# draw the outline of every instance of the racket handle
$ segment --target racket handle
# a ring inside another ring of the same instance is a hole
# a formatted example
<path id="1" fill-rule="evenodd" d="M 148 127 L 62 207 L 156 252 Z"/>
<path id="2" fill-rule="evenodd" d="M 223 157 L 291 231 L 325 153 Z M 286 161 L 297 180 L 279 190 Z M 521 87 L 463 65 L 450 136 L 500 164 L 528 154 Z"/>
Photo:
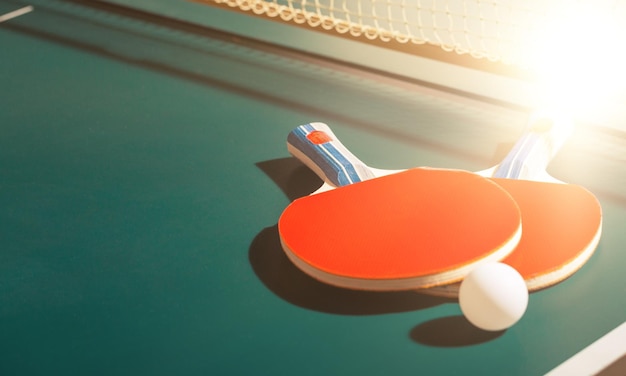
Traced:
<path id="1" fill-rule="evenodd" d="M 493 177 L 503 178 L 533 180 L 544 180 L 547 176 L 546 170 L 547 166 L 563 145 L 572 132 L 573 126 L 569 119 L 563 118 L 541 113 L 534 113 L 530 118 L 525 132 L 499 166 L 495 170 Z"/>
<path id="2" fill-rule="evenodd" d="M 329 126 L 323 123 L 316 122 L 299 126 L 289 133 L 287 140 L 287 146 L 290 153 L 306 165 L 328 184 L 336 187 L 348 185 L 375 177 L 370 168 L 357 158 L 341 143 L 331 130 Z"/>

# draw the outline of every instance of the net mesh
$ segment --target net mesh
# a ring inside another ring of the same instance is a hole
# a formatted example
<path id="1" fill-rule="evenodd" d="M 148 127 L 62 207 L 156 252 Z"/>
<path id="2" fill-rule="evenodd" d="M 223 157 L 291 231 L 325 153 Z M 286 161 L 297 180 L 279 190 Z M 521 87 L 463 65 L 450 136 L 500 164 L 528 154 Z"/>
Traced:
<path id="1" fill-rule="evenodd" d="M 590 6 L 596 9 L 601 8 L 612 15 L 623 16 L 625 6 L 622 0 L 607 1 L 602 0 L 451 0 L 203 0 L 203 2 L 221 4 L 254 14 L 353 36 L 386 42 L 393 41 L 405 44 L 435 45 L 446 51 L 464 54 L 523 67 L 527 65 L 527 46 L 542 36 L 567 9 L 582 5 Z M 626 24 L 626 18 L 621 18 Z"/>

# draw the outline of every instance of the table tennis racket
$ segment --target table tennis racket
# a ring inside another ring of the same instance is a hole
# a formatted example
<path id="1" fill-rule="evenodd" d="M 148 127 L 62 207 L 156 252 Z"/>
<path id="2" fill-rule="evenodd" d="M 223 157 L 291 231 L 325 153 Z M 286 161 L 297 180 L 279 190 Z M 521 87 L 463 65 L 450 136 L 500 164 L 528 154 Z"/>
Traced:
<path id="1" fill-rule="evenodd" d="M 527 130 L 501 164 L 478 173 L 483 176 L 489 177 L 509 192 L 516 201 L 521 210 L 523 229 L 521 240 L 514 252 L 502 261 L 517 269 L 523 276 L 530 292 L 551 286 L 569 277 L 585 264 L 596 248 L 600 238 L 602 225 L 602 216 L 601 207 L 595 196 L 581 186 L 564 183 L 550 176 L 545 168 L 563 144 L 569 135 L 571 127 L 564 119 L 553 120 L 541 114 L 537 114 L 530 118 Z M 448 297 L 457 297 L 459 284 L 455 283 L 422 290 L 419 292 Z M 375 177 L 379 170 L 371 168 L 371 172 Z M 362 162 L 355 160 L 354 164 L 365 166 Z M 311 167 L 311 162 L 304 161 Z"/>
<path id="2" fill-rule="evenodd" d="M 426 168 L 416 168 L 404 171 L 371 169 L 356 158 L 338 141 L 328 126 L 321 123 L 313 123 L 298 127 L 288 135 L 288 150 L 322 177 L 325 183 L 316 193 L 294 200 L 282 213 L 278 225 L 282 247 L 292 262 L 304 272 L 325 283 L 346 288 L 383 291 L 416 289 L 448 284 L 460 280 L 478 265 L 503 259 L 515 248 L 521 236 L 521 215 L 517 205 L 510 195 L 493 181 L 467 171 Z"/>
<path id="3" fill-rule="evenodd" d="M 586 189 L 578 185 L 565 183 L 554 178 L 547 173 L 546 167 L 569 135 L 568 126 L 560 126 L 554 120 L 539 116 L 531 119 L 525 132 L 499 166 L 478 173 L 490 177 L 513 196 L 521 210 L 523 231 L 521 240 L 514 252 L 502 261 L 516 269 L 524 278 L 529 291 L 536 291 L 557 284 L 572 275 L 586 263 L 595 251 L 600 240 L 602 227 L 602 209 L 596 197 Z M 457 297 L 460 284 L 453 284 L 419 291 L 425 293 L 450 297 Z"/>

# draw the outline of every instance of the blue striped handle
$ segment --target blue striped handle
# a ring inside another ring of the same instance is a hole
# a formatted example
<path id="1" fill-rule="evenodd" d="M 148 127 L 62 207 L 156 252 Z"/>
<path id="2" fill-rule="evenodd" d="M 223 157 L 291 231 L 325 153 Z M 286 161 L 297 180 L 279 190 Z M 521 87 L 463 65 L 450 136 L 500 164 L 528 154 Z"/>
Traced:
<path id="1" fill-rule="evenodd" d="M 289 133 L 287 140 L 288 151 L 318 174 L 324 181 L 336 187 L 343 186 L 370 179 L 375 177 L 374 173 L 342 144 L 327 125 L 323 123 L 316 122 L 299 126 Z"/>
<path id="2" fill-rule="evenodd" d="M 571 133 L 572 127 L 571 123 L 566 119 L 540 114 L 531 117 L 525 132 L 502 162 L 496 169 L 492 176 L 499 178 L 521 179 L 532 180 L 546 180 L 547 175 L 546 170 L 548 164 L 560 149 Z"/>

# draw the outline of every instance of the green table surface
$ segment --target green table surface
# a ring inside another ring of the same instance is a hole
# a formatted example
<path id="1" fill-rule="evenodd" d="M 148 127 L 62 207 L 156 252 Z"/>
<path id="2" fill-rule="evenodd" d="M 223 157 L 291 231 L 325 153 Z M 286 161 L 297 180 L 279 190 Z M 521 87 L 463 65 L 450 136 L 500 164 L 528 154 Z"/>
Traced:
<path id="1" fill-rule="evenodd" d="M 31 3 L 36 10 L 0 25 L 0 375 L 339 375 L 539 375 L 545 373 L 626 319 L 626 254 L 625 137 L 620 131 L 580 127 L 552 164 L 549 171 L 560 179 L 584 185 L 598 195 L 604 210 L 604 231 L 597 253 L 577 274 L 557 286 L 531 295 L 527 313 L 517 325 L 501 333 L 481 332 L 466 322 L 456 301 L 423 296 L 413 292 L 377 293 L 342 290 L 316 282 L 295 268 L 281 251 L 276 224 L 283 209 L 292 200 L 313 191 L 321 182 L 286 152 L 285 138 L 296 125 L 312 121 L 326 121 L 352 150 L 366 162 L 385 169 L 424 165 L 478 170 L 498 162 L 519 135 L 528 114 L 462 98 L 382 75 L 245 39 L 262 28 L 283 31 L 285 26 L 198 4 L 176 1 L 126 1 L 126 5 L 89 1 L 28 1 L 0 1 L 0 15 Z M 244 33 L 239 38 L 223 32 L 235 24 Z M 309 31 L 309 50 L 314 50 L 317 36 Z"/>

